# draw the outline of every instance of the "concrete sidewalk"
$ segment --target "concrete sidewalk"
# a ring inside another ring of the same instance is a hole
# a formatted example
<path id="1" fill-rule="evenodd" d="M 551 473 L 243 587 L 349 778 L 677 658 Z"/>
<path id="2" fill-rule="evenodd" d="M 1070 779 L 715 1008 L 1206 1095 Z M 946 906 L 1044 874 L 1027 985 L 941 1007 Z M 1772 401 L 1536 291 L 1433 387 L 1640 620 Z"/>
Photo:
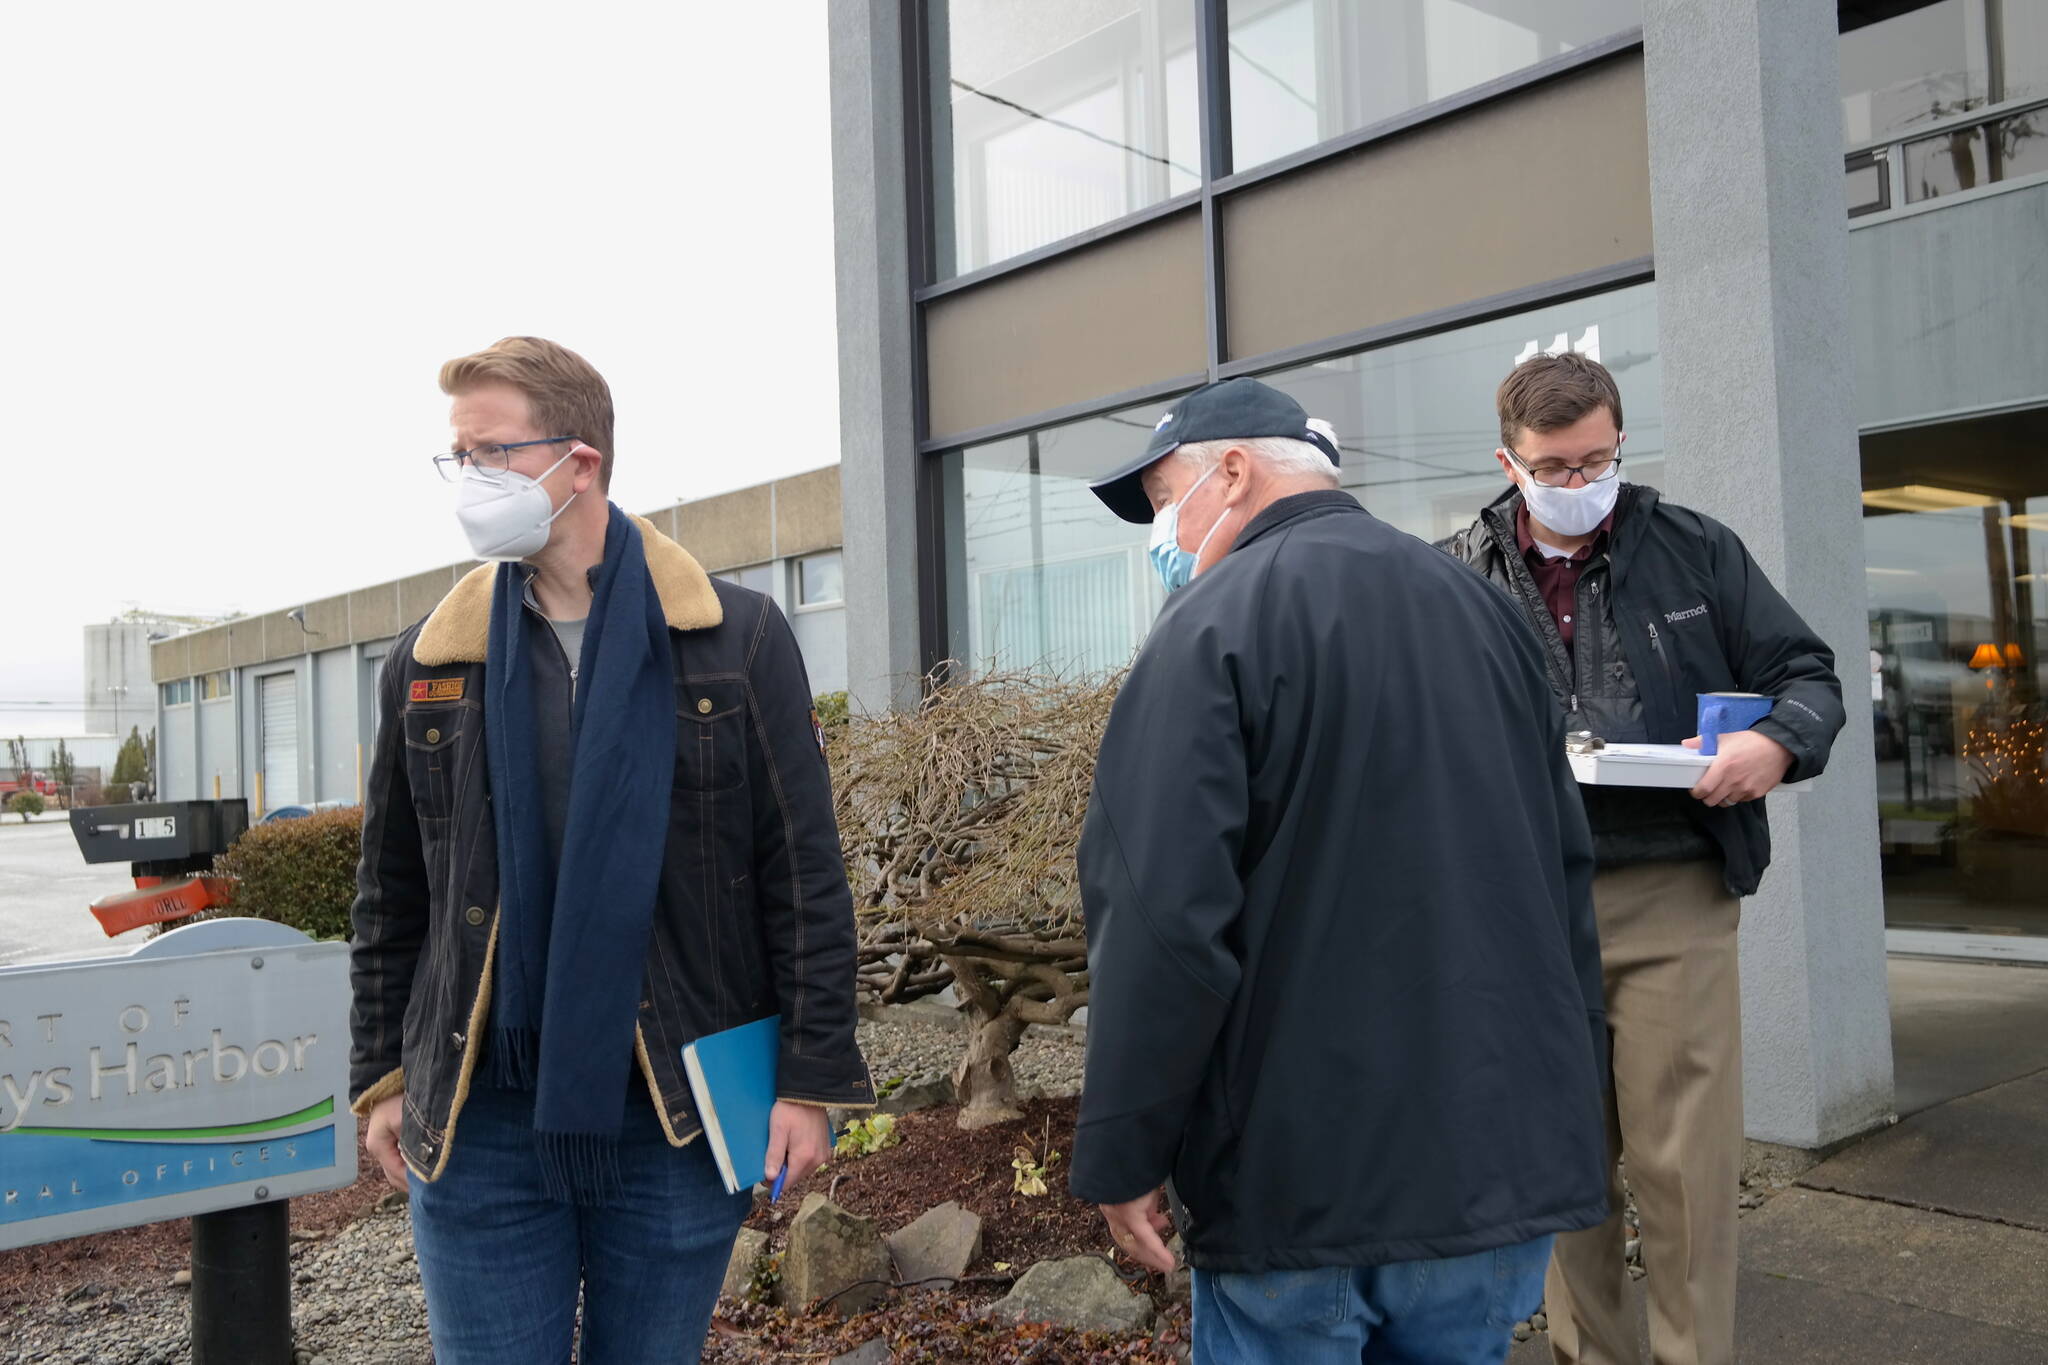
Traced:
<path id="1" fill-rule="evenodd" d="M 1887 1362 L 1970 1362 L 1974 1365 L 2037 1365 L 2048 1360 L 2048 969 L 1896 959 L 1891 963 L 1895 1048 L 1902 1121 L 1813 1166 L 1741 1218 L 1737 1353 L 1748 1365 L 1883 1365 Z M 1538 1365 L 1551 1357 L 1542 1334 L 1514 1348 L 1510 1365 Z M 1649 1360 L 1646 1326 L 1642 1326 L 1642 1359 Z"/>

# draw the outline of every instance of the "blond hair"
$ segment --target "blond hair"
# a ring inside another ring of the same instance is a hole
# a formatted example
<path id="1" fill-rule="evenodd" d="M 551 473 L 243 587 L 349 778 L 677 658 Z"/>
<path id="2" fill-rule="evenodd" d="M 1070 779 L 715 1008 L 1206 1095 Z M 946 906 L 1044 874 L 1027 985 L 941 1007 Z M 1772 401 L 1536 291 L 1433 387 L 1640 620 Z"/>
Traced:
<path id="1" fill-rule="evenodd" d="M 608 491 L 613 465 L 613 406 L 609 388 L 603 377 L 580 355 L 554 342 L 530 336 L 514 336 L 501 339 L 482 351 L 445 362 L 438 379 L 442 391 L 452 397 L 487 384 L 505 384 L 524 394 L 529 400 L 534 422 L 549 435 L 573 436 L 601 454 L 600 486 Z"/>

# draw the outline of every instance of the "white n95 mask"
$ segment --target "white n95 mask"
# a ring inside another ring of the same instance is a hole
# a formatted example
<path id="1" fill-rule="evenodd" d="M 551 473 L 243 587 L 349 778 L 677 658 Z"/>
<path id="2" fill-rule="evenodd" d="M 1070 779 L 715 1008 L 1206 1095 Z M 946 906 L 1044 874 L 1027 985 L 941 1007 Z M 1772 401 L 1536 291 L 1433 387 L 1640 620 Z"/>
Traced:
<path id="1" fill-rule="evenodd" d="M 474 554 L 480 559 L 514 561 L 526 559 L 542 550 L 548 542 L 553 521 L 575 500 L 575 493 L 558 509 L 554 509 L 542 482 L 585 445 L 579 442 L 537 479 L 510 470 L 486 472 L 467 465 L 457 486 L 456 514 Z"/>

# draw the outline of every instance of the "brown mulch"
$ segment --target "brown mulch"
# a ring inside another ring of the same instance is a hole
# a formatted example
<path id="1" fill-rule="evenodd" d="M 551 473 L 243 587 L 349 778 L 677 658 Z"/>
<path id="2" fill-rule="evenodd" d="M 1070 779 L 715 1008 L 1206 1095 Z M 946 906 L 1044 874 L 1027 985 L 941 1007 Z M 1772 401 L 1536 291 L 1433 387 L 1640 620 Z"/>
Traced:
<path id="1" fill-rule="evenodd" d="M 190 1222 L 180 1218 L 53 1243 L 0 1251 L 0 1312 L 59 1297 L 82 1285 L 97 1285 L 103 1290 L 164 1283 L 190 1263 Z M 331 1235 L 374 1207 L 390 1189 L 376 1163 L 359 1145 L 358 1180 L 350 1187 L 292 1199 L 289 1224 L 295 1233 Z"/>
<path id="2" fill-rule="evenodd" d="M 773 1249 L 781 1249 L 788 1225 L 808 1193 L 822 1193 L 849 1211 L 873 1219 L 886 1237 L 937 1204 L 952 1200 L 983 1218 L 983 1259 L 969 1274 L 986 1271 L 996 1262 L 1008 1262 L 1019 1271 L 1038 1260 L 1112 1251 L 1107 1229 L 1098 1210 L 1069 1196 L 1066 1186 L 1078 1101 L 1069 1098 L 1026 1101 L 1023 1119 L 974 1131 L 959 1130 L 954 1105 L 925 1110 L 898 1118 L 899 1144 L 861 1158 L 838 1157 L 801 1185 L 787 1189 L 778 1205 L 756 1209 L 748 1225 L 769 1232 Z M 1051 1148 L 1062 1155 L 1048 1170 L 1046 1196 L 1025 1196 L 1012 1192 L 1014 1148 L 1027 1143 L 1040 1150 L 1049 1137 Z"/>
<path id="3" fill-rule="evenodd" d="M 1078 1102 L 1069 1098 L 1026 1102 L 1023 1119 L 974 1131 L 959 1130 L 953 1105 L 899 1117 L 900 1144 L 864 1157 L 840 1157 L 800 1186 L 787 1190 L 778 1205 L 757 1207 L 748 1225 L 770 1233 L 772 1251 L 784 1248 L 788 1226 L 807 1194 L 822 1193 L 853 1213 L 873 1219 L 887 1236 L 939 1203 L 953 1200 L 983 1218 L 983 1253 L 956 1290 L 942 1287 L 898 1289 L 876 1309 L 845 1321 L 828 1313 L 795 1316 L 771 1307 L 722 1299 L 703 1360 L 718 1365 L 775 1360 L 826 1359 L 879 1338 L 902 1362 L 1133 1362 L 1140 1365 L 1184 1360 L 1189 1328 L 1186 1303 L 1162 1303 L 1157 1324 L 1150 1334 L 1085 1334 L 1042 1324 L 1013 1324 L 984 1318 L 981 1311 L 1036 1261 L 1113 1251 L 1099 1210 L 1072 1197 L 1065 1188 Z M 1061 1157 L 1047 1172 L 1045 1196 L 1015 1194 L 1012 1163 L 1017 1146 L 1028 1143 L 1041 1157 L 1048 1143 Z M 1123 1261 L 1114 1262 L 1136 1287 L 1164 1301 L 1162 1280 Z"/>

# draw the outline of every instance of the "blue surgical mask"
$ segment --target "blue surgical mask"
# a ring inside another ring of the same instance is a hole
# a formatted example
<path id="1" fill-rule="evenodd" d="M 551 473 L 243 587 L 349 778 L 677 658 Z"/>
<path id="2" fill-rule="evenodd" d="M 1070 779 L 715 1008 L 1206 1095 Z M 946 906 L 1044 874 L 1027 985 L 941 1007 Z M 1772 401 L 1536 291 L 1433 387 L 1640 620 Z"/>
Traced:
<path id="1" fill-rule="evenodd" d="M 1181 509 L 1199 488 L 1220 466 L 1213 466 L 1175 503 L 1161 510 L 1155 517 L 1147 554 L 1167 592 L 1171 593 L 1185 586 L 1191 581 L 1202 553 L 1223 522 L 1220 515 L 1195 552 L 1187 551 L 1179 545 L 1178 521 Z"/>

